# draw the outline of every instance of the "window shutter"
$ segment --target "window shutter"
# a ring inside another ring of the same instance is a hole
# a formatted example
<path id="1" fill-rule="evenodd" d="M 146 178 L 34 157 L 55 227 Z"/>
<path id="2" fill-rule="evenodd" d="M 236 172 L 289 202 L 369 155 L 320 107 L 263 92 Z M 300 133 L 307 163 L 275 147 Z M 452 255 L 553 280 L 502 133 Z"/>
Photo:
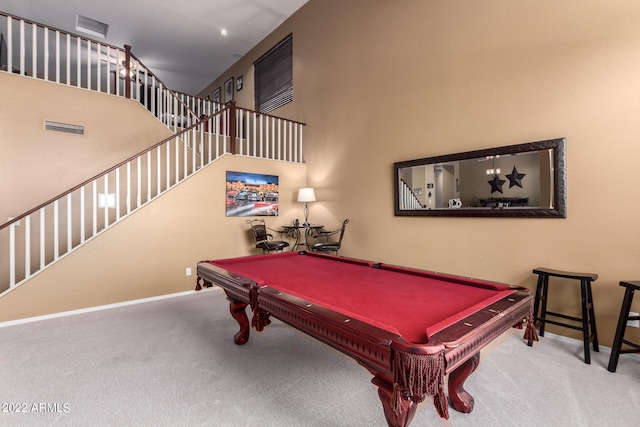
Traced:
<path id="1" fill-rule="evenodd" d="M 262 113 L 268 113 L 293 100 L 293 93 L 292 52 L 292 35 L 289 36 L 255 62 L 254 64 L 255 102 L 256 110 Z"/>

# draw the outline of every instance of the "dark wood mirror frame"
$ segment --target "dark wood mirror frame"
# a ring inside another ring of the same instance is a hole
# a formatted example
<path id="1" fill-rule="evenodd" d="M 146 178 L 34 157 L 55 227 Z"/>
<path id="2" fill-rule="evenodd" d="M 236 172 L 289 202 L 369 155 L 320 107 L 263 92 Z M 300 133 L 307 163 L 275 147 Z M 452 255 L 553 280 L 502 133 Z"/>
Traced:
<path id="1" fill-rule="evenodd" d="M 506 217 L 529 218 L 566 218 L 566 143 L 564 138 L 553 139 L 514 145 L 425 158 L 394 163 L 394 210 L 396 216 L 436 216 L 459 217 Z M 501 156 L 547 150 L 551 152 L 551 168 L 550 175 L 553 180 L 551 187 L 552 191 L 550 207 L 533 206 L 529 207 L 475 207 L 402 209 L 400 205 L 400 175 L 402 169 L 425 165 L 453 162 L 464 160 L 489 158 L 493 156 Z"/>

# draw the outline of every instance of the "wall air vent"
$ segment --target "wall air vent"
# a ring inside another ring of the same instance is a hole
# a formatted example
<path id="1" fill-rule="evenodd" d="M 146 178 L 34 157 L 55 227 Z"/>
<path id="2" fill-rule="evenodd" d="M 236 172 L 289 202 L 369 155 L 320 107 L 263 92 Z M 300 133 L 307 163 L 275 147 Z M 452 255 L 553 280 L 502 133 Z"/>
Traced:
<path id="1" fill-rule="evenodd" d="M 52 131 L 68 133 L 79 135 L 84 135 L 84 126 L 80 125 L 71 124 L 56 122 L 45 120 L 45 130 Z"/>
<path id="2" fill-rule="evenodd" d="M 105 23 L 83 16 L 78 14 L 76 20 L 76 30 L 104 39 L 105 39 L 108 31 L 109 25 Z"/>

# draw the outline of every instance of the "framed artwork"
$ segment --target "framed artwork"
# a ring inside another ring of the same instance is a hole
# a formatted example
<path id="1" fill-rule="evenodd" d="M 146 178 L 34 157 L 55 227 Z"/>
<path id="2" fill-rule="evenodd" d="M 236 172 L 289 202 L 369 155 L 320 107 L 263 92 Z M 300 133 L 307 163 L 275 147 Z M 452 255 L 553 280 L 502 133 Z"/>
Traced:
<path id="1" fill-rule="evenodd" d="M 212 100 L 215 102 L 220 103 L 221 101 L 221 88 L 219 87 L 212 92 Z"/>
<path id="2" fill-rule="evenodd" d="M 234 98 L 234 86 L 233 88 L 234 78 L 232 77 L 226 81 L 224 85 L 225 93 L 225 97 L 224 102 L 226 103 L 232 101 Z"/>
<path id="3" fill-rule="evenodd" d="M 236 89 L 237 91 L 241 91 L 243 86 L 243 77 L 242 75 L 238 77 L 237 76 L 236 83 Z"/>
<path id="4" fill-rule="evenodd" d="M 226 217 L 247 216 L 278 216 L 279 200 L 278 176 L 234 171 L 226 171 Z"/>

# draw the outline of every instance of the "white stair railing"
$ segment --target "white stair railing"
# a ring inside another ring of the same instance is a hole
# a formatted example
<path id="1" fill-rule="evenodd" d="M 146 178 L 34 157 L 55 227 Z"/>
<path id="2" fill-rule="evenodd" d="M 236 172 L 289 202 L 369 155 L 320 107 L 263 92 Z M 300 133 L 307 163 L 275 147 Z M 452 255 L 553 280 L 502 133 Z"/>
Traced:
<path id="1" fill-rule="evenodd" d="M 402 210 L 409 210 L 424 209 L 424 207 L 420 201 L 409 186 L 404 180 L 400 180 L 400 184 L 399 192 L 400 196 L 399 200 L 400 206 L 398 207 Z"/>
<path id="2" fill-rule="evenodd" d="M 229 137 L 218 133 L 202 132 L 204 126 L 221 126 L 229 118 L 230 108 L 225 110 L 170 137 L 137 155 L 128 159 L 56 197 L 0 226 L 0 257 L 3 261 L 0 267 L 0 292 L 10 289 L 24 282 L 40 271 L 122 220 L 143 206 L 152 201 L 222 155 L 228 153 Z"/>
<path id="3" fill-rule="evenodd" d="M 132 55 L 128 46 L 124 50 L 40 25 L 0 12 L 0 30 L 7 47 L 5 55 L 0 41 L 0 71 L 15 73 L 23 76 L 134 99 L 138 101 L 168 127 L 173 129 L 175 135 L 128 159 L 91 179 L 0 225 L 0 295 L 14 288 L 181 182 L 225 153 L 299 163 L 303 163 L 302 150 L 304 124 L 236 107 L 234 102 L 224 105 L 170 90 Z M 128 74 L 135 78 L 123 79 Z"/>
<path id="4" fill-rule="evenodd" d="M 166 86 L 131 52 L 131 47 L 120 48 L 0 12 L 0 71 L 118 96 L 135 99 L 167 126 L 175 131 L 192 125 L 201 117 L 207 116 L 221 109 L 221 105 L 205 99 L 177 93 Z"/>
<path id="5" fill-rule="evenodd" d="M 231 153 L 260 158 L 302 163 L 302 132 L 304 124 L 266 115 L 261 116 L 249 110 L 235 108 L 233 102 L 215 113 L 89 180 L 42 204 L 0 225 L 0 292 L 7 291 L 23 283 L 33 276 L 183 181 L 224 154 Z"/>
<path id="6" fill-rule="evenodd" d="M 236 132 L 236 147 L 235 154 L 261 158 L 303 163 L 302 149 L 303 145 L 303 132 L 304 124 L 242 108 L 235 108 Z"/>

